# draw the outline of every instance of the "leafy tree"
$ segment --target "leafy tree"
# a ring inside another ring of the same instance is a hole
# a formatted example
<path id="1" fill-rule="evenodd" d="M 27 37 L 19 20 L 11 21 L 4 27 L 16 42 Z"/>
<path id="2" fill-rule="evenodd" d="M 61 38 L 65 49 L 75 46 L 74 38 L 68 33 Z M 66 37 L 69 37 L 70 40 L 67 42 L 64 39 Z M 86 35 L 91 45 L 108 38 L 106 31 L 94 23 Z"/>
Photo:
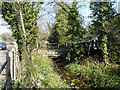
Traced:
<path id="1" fill-rule="evenodd" d="M 16 41 L 18 45 L 19 58 L 21 61 L 22 57 L 21 59 L 23 47 L 22 44 L 23 43 L 21 39 L 20 32 L 19 34 L 19 29 L 17 23 L 17 18 L 15 14 L 15 9 L 14 11 L 13 3 L 3 2 L 2 5 L 2 11 L 3 17 L 6 22 L 8 22 L 9 26 L 10 24 L 10 29 L 12 30 L 12 34 L 17 41 Z"/>
<path id="2" fill-rule="evenodd" d="M 55 26 L 54 24 L 52 28 L 48 23 L 49 33 L 48 41 L 51 43 L 58 43 L 59 41 L 59 35 L 56 29 L 55 30 Z"/>
<path id="3" fill-rule="evenodd" d="M 37 16 L 39 11 L 40 5 L 40 1 L 39 3 L 35 3 L 31 2 L 32 3 L 26 2 L 17 2 L 19 1 L 12 3 L 7 2 L 3 2 L 2 7 L 2 11 L 3 17 L 8 24 L 10 25 L 10 29 L 12 29 L 13 35 L 17 40 L 18 48 L 20 56 L 19 60 L 25 59 L 25 61 L 26 69 L 27 69 L 25 73 L 28 76 L 24 77 L 30 80 L 29 84 L 28 82 L 26 82 L 26 86 L 30 87 L 32 84 L 32 78 L 33 80 L 33 77 L 36 84 L 36 79 L 35 79 L 33 67 L 31 57 L 32 45 L 35 44 L 37 36 L 37 29 L 38 31 L 37 22 Z M 23 58 L 20 57 L 23 55 Z"/>
<path id="4" fill-rule="evenodd" d="M 105 25 L 105 21 L 108 21 L 106 20 L 115 14 L 115 12 L 112 6 L 113 6 L 113 2 L 92 2 L 90 5 L 90 9 L 92 10 L 92 14 L 91 18 L 93 18 L 94 34 L 95 32 L 98 36 L 98 33 L 100 35 L 99 38 L 98 38 L 101 51 L 103 58 L 103 60 L 107 63 L 108 63 L 107 58 L 108 60 L 108 49 L 107 45 L 108 39 L 107 31 Z"/>
<path id="5" fill-rule="evenodd" d="M 55 19 L 56 17 L 55 28 L 56 32 L 57 30 L 59 37 L 58 35 L 59 39 L 59 43 L 64 44 L 66 41 L 67 43 L 68 37 L 66 35 L 66 34 L 68 31 L 69 30 L 68 25 L 68 19 L 67 21 L 68 17 L 68 13 L 67 13 L 61 8 L 60 7 L 57 11 L 56 15 Z M 64 6 L 66 9 L 68 8 Z"/>
<path id="6" fill-rule="evenodd" d="M 68 55 L 67 59 L 72 60 L 70 61 L 75 60 L 76 60 L 81 58 L 85 52 L 83 51 L 85 51 L 82 44 L 82 47 L 80 43 L 79 45 L 80 41 L 84 40 L 83 39 L 83 35 L 85 34 L 85 30 L 82 26 L 82 21 L 84 20 L 80 19 L 80 20 L 77 19 L 82 17 L 80 16 L 79 15 L 77 4 L 79 3 L 75 0 L 74 0 L 71 7 L 70 5 L 69 5 L 63 2 L 59 3 L 56 2 L 61 8 L 58 9 L 56 17 L 56 21 L 54 27 L 54 34 L 50 35 L 51 39 L 51 40 L 55 40 L 57 37 L 57 42 L 64 43 L 67 41 L 67 43 L 70 43 L 71 44 L 70 51 L 68 54 Z"/>
<path id="7" fill-rule="evenodd" d="M 23 13 L 23 17 L 25 29 L 27 34 L 26 39 L 27 37 L 27 46 L 32 45 L 34 43 L 35 43 L 37 36 L 37 29 L 38 31 L 37 22 L 34 26 L 34 24 L 37 19 L 37 17 L 39 10 L 37 7 L 33 7 L 35 6 L 35 3 L 31 3 L 27 2 L 26 3 L 22 3 L 19 5 L 21 5 L 20 7 Z M 15 6 L 14 3 L 3 2 L 2 9 L 3 19 L 4 17 L 5 21 L 7 21 L 10 26 L 11 24 L 10 29 L 12 30 L 13 34 L 13 35 L 17 41 L 19 51 L 21 52 L 23 47 L 22 48 L 22 44 L 23 42 L 21 40 L 20 29 L 19 31 L 18 21 L 19 17 L 18 19 L 16 16 L 17 15 L 20 13 L 15 13 L 19 11 L 17 4 L 15 2 Z M 16 7 L 16 12 L 15 10 Z"/>
<path id="8" fill-rule="evenodd" d="M 71 61 L 78 60 L 82 58 L 85 54 L 85 48 L 83 43 L 79 43 L 83 40 L 83 36 L 85 35 L 85 31 L 87 31 L 83 28 L 82 23 L 83 20 L 81 19 L 82 20 L 78 20 L 78 16 L 79 18 L 82 16 L 79 16 L 78 7 L 77 6 L 78 2 L 75 0 L 74 1 L 74 3 L 73 1 L 71 8 L 69 5 L 69 11 L 70 9 L 69 13 L 70 13 L 68 17 L 69 32 L 68 30 L 67 34 L 70 38 L 71 48 L 68 54 L 67 60 L 68 59 Z"/>
<path id="9" fill-rule="evenodd" d="M 70 39 L 71 39 L 71 41 L 76 41 L 78 39 L 78 37 L 80 38 L 80 36 L 82 36 L 82 35 L 80 35 L 81 34 L 81 31 L 80 31 L 80 21 L 78 20 L 78 17 L 79 17 L 79 12 L 78 12 L 77 4 L 79 3 L 74 0 L 74 2 L 73 2 L 71 7 L 69 6 L 69 10 L 71 11 L 69 13 L 71 14 L 68 16 L 68 21 L 70 21 L 68 23 L 70 27 L 70 30 L 68 31 L 69 33 L 68 34 L 71 35 L 71 38 Z M 71 35 L 72 34 L 72 35 Z"/>
<path id="10" fill-rule="evenodd" d="M 50 28 L 50 25 L 48 24 L 50 34 L 49 38 L 49 42 L 54 42 L 58 43 L 63 44 L 66 42 L 67 42 L 68 38 L 66 35 L 66 34 L 68 31 L 69 30 L 68 25 L 68 13 L 66 12 L 61 8 L 59 8 L 56 12 L 56 17 L 55 18 L 56 20 L 53 26 L 53 28 Z M 61 2 L 61 3 L 64 7 L 64 8 L 68 10 L 68 9 L 65 4 L 66 3 Z"/>
<path id="11" fill-rule="evenodd" d="M 108 44 L 109 58 L 111 61 L 116 61 L 114 62 L 120 63 L 120 47 L 119 49 L 120 45 L 120 25 L 119 27 L 120 15 L 118 14 L 116 15 L 108 20 L 110 21 L 105 23 L 105 27 L 107 28 L 108 36 Z"/>

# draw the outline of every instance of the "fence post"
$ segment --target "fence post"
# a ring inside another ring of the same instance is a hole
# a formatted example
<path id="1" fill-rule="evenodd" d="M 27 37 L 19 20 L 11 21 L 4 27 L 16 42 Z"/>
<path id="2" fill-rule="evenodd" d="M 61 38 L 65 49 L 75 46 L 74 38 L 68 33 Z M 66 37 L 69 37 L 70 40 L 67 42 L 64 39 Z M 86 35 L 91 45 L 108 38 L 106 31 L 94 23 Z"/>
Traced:
<path id="1" fill-rule="evenodd" d="M 10 59 L 8 53 L 8 51 L 6 55 L 6 60 L 8 60 L 6 67 L 6 75 L 7 85 L 10 89 L 11 87 L 11 81 L 10 68 Z"/>
<path id="2" fill-rule="evenodd" d="M 18 54 L 17 56 L 18 53 L 17 48 L 18 48 L 16 43 L 15 42 L 14 49 L 14 80 L 18 79 L 17 78 L 17 71 L 18 59 Z"/>
<path id="3" fill-rule="evenodd" d="M 15 65 L 14 67 L 15 63 L 14 65 L 15 61 L 14 53 L 14 49 L 12 52 L 13 56 L 12 54 L 13 60 L 13 64 L 12 62 L 13 68 L 13 81 L 14 79 L 14 72 L 16 71 L 14 69 Z"/>
<path id="4" fill-rule="evenodd" d="M 10 67 L 11 79 L 14 79 L 14 59 L 13 52 L 14 54 L 13 50 L 13 48 L 9 53 L 10 63 Z"/>
<path id="5" fill-rule="evenodd" d="M 16 60 L 17 62 L 16 58 L 17 60 L 16 56 L 16 52 L 17 54 L 16 50 L 16 46 L 14 49 L 14 80 L 16 80 Z"/>

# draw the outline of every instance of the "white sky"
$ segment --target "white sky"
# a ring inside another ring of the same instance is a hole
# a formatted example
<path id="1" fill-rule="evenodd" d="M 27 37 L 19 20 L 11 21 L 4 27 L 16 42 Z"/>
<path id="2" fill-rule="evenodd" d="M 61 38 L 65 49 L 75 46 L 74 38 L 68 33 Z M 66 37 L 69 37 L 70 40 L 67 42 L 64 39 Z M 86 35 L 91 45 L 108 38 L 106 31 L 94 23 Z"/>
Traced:
<path id="1" fill-rule="evenodd" d="M 8 30 L 9 27 L 5 21 L 4 22 L 4 18 L 3 20 L 0 14 L 0 34 L 7 32 L 11 32 L 9 28 Z M 5 26 L 3 26 L 4 23 Z"/>

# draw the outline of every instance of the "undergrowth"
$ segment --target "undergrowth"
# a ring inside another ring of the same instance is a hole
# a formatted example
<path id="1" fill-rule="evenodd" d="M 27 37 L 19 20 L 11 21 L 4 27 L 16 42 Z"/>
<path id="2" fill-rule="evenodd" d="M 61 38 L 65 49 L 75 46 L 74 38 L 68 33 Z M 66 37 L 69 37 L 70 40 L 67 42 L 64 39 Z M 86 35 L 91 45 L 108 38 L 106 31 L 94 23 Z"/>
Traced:
<path id="1" fill-rule="evenodd" d="M 0 88 L 1 90 L 4 86 L 4 85 L 6 78 L 5 77 L 1 79 L 0 82 Z"/>
<path id="2" fill-rule="evenodd" d="M 69 85 L 66 84 L 65 81 L 64 81 L 60 78 L 59 74 L 57 74 L 54 70 L 53 71 L 54 67 L 52 60 L 45 56 L 44 56 L 41 54 L 37 55 L 39 54 L 34 54 L 32 57 L 32 62 L 34 69 L 34 74 L 37 81 L 37 87 L 33 84 L 34 85 L 30 87 L 33 88 L 70 88 Z M 16 89 L 20 88 L 27 88 L 25 84 L 25 81 L 29 82 L 29 80 L 23 80 L 26 74 L 24 74 L 24 70 L 25 72 L 24 68 L 23 70 L 21 78 L 22 76 L 22 80 L 21 84 L 18 80 L 14 81 L 14 87 L 13 85 L 14 89 L 18 90 Z M 34 82 L 35 81 L 31 82 L 34 83 Z"/>
<path id="3" fill-rule="evenodd" d="M 78 74 L 76 75 L 81 76 L 85 78 L 87 83 L 90 87 L 99 88 L 115 88 L 119 89 L 118 88 L 120 89 L 120 67 L 119 65 L 115 65 L 111 64 L 112 65 L 107 66 L 102 62 L 97 63 L 88 61 L 84 62 L 84 64 L 78 64 L 74 62 L 75 63 L 71 63 L 65 66 L 67 70 L 73 71 L 71 72 Z"/>
<path id="4" fill-rule="evenodd" d="M 53 66 L 54 68 L 52 60 L 45 56 L 39 55 L 40 56 L 35 56 L 33 57 L 34 63 L 34 69 L 36 73 L 35 74 L 37 78 L 39 87 L 42 88 L 69 88 L 69 86 L 62 81 L 59 75 L 55 72 L 54 73 Z"/>

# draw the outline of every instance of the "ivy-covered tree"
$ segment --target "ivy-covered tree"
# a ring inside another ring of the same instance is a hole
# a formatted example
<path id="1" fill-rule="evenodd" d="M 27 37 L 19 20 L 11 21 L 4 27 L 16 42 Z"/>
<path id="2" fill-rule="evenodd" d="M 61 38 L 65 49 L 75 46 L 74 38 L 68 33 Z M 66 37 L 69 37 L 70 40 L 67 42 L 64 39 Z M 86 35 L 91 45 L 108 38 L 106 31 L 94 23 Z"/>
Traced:
<path id="1" fill-rule="evenodd" d="M 38 12 L 39 12 L 39 8 L 38 10 L 35 6 L 34 8 L 35 4 L 36 3 L 31 3 L 31 4 L 28 2 L 24 3 L 19 4 L 21 5 L 20 7 L 22 11 L 23 15 L 24 24 L 27 35 L 26 37 L 27 39 L 27 44 L 28 46 L 34 44 L 36 40 L 37 36 L 37 29 L 38 31 L 37 22 L 34 26 L 35 21 L 36 23 Z M 23 41 L 22 41 L 19 28 L 18 23 L 18 19 L 20 18 L 16 16 L 19 14 L 19 8 L 18 10 L 19 6 L 18 8 L 17 3 L 14 4 L 14 3 L 3 2 L 2 7 L 2 11 L 3 17 L 8 24 L 10 25 L 10 29 L 12 30 L 13 34 L 13 35 L 17 41 L 18 46 L 19 54 L 22 54 L 23 47 L 22 45 Z"/>
<path id="2" fill-rule="evenodd" d="M 108 47 L 109 55 L 109 59 L 110 61 L 120 63 L 120 47 L 119 49 L 120 45 L 120 28 L 119 24 L 120 18 L 120 14 L 118 14 L 114 16 L 108 20 L 105 24 L 106 30 L 107 28 L 108 38 L 108 45 L 107 43 Z"/>
<path id="3" fill-rule="evenodd" d="M 105 61 L 107 64 L 108 62 L 108 49 L 107 44 L 108 40 L 107 31 L 105 25 L 105 21 L 106 21 L 112 16 L 116 13 L 115 12 L 112 6 L 114 5 L 113 2 L 93 2 L 90 4 L 90 8 L 92 12 L 92 16 L 91 16 L 93 19 L 93 24 L 92 24 L 94 28 L 94 34 L 95 32 L 98 36 L 98 33 L 100 35 L 98 39 L 99 43 L 102 56 L 104 62 Z"/>
<path id="4" fill-rule="evenodd" d="M 23 60 L 24 60 L 26 67 L 26 73 L 25 71 L 26 76 L 24 80 L 27 79 L 31 82 L 28 83 L 27 81 L 25 86 L 30 87 L 33 83 L 32 81 L 34 78 L 35 83 L 37 83 L 35 77 L 31 57 L 32 45 L 35 44 L 37 36 L 37 29 L 38 31 L 37 22 L 37 17 L 39 10 L 40 6 L 40 2 L 38 3 L 30 2 L 32 3 L 28 2 L 20 2 L 18 1 L 16 2 L 11 3 L 7 2 L 3 2 L 2 5 L 2 14 L 5 21 L 10 25 L 10 29 L 12 30 L 13 34 L 13 35 L 17 41 L 19 54 L 20 58 L 18 59 Z M 20 57 L 23 56 L 23 58 Z M 35 85 L 36 85 L 38 84 L 34 84 Z"/>
<path id="5" fill-rule="evenodd" d="M 80 39 L 80 36 L 83 36 L 79 34 L 81 34 L 80 27 L 80 21 L 78 20 L 79 14 L 79 12 L 77 6 L 78 2 L 76 2 L 76 0 L 74 0 L 74 3 L 73 1 L 72 6 L 69 6 L 69 8 L 70 12 L 69 10 L 70 15 L 68 17 L 68 21 L 70 22 L 68 22 L 70 29 L 69 27 L 70 31 L 69 29 L 68 34 L 71 35 L 71 38 L 70 38 L 72 42 L 77 40 L 79 36 Z"/>

